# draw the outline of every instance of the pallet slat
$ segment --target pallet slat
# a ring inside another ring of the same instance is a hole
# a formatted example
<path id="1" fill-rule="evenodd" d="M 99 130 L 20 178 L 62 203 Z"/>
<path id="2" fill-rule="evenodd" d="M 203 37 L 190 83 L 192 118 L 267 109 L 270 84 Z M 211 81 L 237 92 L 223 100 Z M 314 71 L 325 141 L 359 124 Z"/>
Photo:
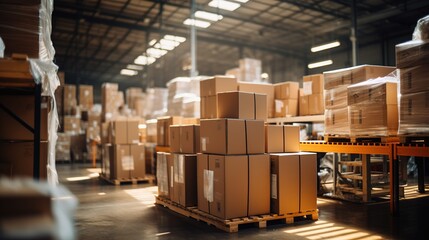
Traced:
<path id="1" fill-rule="evenodd" d="M 226 220 L 221 219 L 199 210 L 195 207 L 184 207 L 177 204 L 167 199 L 160 197 L 156 196 L 156 200 L 155 203 L 187 217 L 192 217 L 198 221 L 202 221 L 217 228 L 226 232 L 238 232 L 239 225 L 248 224 L 252 224 L 260 228 L 266 228 L 268 221 L 279 220 L 284 220 L 287 224 L 294 223 L 295 218 L 301 217 L 305 217 L 314 221 L 318 220 L 318 210 L 309 211 L 302 213 L 294 213 L 283 215 L 272 214 L 268 215 L 248 216 L 250 217 L 237 218 Z"/>
<path id="2" fill-rule="evenodd" d="M 150 175 L 143 178 L 139 178 L 123 179 L 111 179 L 107 178 L 104 174 L 100 174 L 99 177 L 101 179 L 109 183 L 117 186 L 123 184 L 130 183 L 133 185 L 135 185 L 141 183 L 147 183 L 154 184 L 155 179 L 154 176 L 152 176 Z"/>

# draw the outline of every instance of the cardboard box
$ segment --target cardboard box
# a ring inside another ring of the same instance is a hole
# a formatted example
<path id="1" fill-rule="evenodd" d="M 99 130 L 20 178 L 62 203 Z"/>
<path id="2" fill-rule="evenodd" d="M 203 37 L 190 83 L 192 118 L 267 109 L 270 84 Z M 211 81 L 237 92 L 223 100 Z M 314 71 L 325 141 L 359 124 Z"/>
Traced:
<path id="1" fill-rule="evenodd" d="M 299 99 L 299 114 L 300 116 L 304 116 L 309 115 L 309 95 L 305 95 L 307 96 L 300 96 Z"/>
<path id="2" fill-rule="evenodd" d="M 256 154 L 265 153 L 265 131 L 264 122 L 261 120 L 246 120 L 245 122 L 246 134 L 246 150 L 247 154 Z"/>
<path id="3" fill-rule="evenodd" d="M 157 166 L 156 170 L 157 169 L 156 173 L 158 188 L 158 196 L 163 197 L 170 199 L 170 198 L 172 194 L 170 191 L 170 174 L 169 170 L 171 167 L 169 164 L 169 159 L 170 154 L 168 153 L 161 152 L 157 152 L 157 160 L 156 158 Z"/>
<path id="4" fill-rule="evenodd" d="M 127 143 L 130 144 L 137 144 L 140 142 L 139 137 L 139 127 L 140 119 L 138 118 L 128 118 L 127 121 Z"/>
<path id="5" fill-rule="evenodd" d="M 285 82 L 274 84 L 275 95 L 275 99 L 283 99 L 281 100 L 290 99 L 298 99 L 299 83 L 297 82 L 288 81 L 286 82 Z"/>
<path id="6" fill-rule="evenodd" d="M 249 119 L 255 119 L 255 106 L 254 95 L 253 93 L 232 91 L 233 92 L 224 92 L 218 93 L 217 103 L 218 107 L 218 118 L 226 118 Z"/>
<path id="7" fill-rule="evenodd" d="M 32 178 L 34 175 L 33 168 L 34 170 L 34 146 L 33 142 L 10 142 L 0 141 L 0 150 L 1 154 L 0 161 L 0 175 L 12 178 L 17 177 L 27 177 Z M 40 148 L 39 173 L 40 179 L 47 179 L 47 169 L 48 147 L 48 141 L 40 141 Z"/>
<path id="8" fill-rule="evenodd" d="M 247 216 L 248 206 L 248 171 L 243 171 L 243 169 L 248 169 L 248 159 L 247 155 L 236 155 L 232 156 L 224 155 L 209 155 L 209 169 L 213 171 L 213 202 L 210 203 L 210 214 L 211 214 L 222 219 L 229 219 Z"/>
<path id="9" fill-rule="evenodd" d="M 111 175 L 112 179 L 130 179 L 131 177 L 131 173 L 134 169 L 134 164 L 133 155 L 131 154 L 131 150 L 130 145 L 126 144 L 120 145 L 121 144 L 117 144 L 113 145 L 114 153 L 113 165 L 112 162 L 113 168 L 113 172 L 111 172 Z"/>
<path id="10" fill-rule="evenodd" d="M 312 115 L 317 115 L 324 114 L 325 107 L 324 106 L 324 94 L 322 93 L 318 93 L 310 95 L 309 96 L 309 114 Z"/>
<path id="11" fill-rule="evenodd" d="M 300 189 L 299 185 L 300 177 L 299 164 L 300 158 L 299 153 L 282 153 L 278 154 L 270 154 L 271 168 L 271 213 L 282 214 L 295 213 L 299 213 L 300 197 Z"/>
<path id="12" fill-rule="evenodd" d="M 429 42 L 420 40 L 412 40 L 396 45 L 395 49 L 396 51 L 396 67 L 401 69 L 404 68 L 412 67 L 429 63 Z"/>
<path id="13" fill-rule="evenodd" d="M 155 119 L 151 119 L 146 121 L 146 142 L 151 143 L 156 143 L 157 141 L 157 120 Z"/>
<path id="14" fill-rule="evenodd" d="M 91 110 L 93 105 L 93 86 L 91 85 L 85 85 L 81 84 L 80 86 L 79 84 L 79 104 L 82 109 L 87 110 Z"/>
<path id="15" fill-rule="evenodd" d="M 298 100 L 296 99 L 290 99 L 286 100 L 276 99 L 275 102 L 275 117 L 280 117 L 297 116 L 298 110 Z"/>
<path id="16" fill-rule="evenodd" d="M 325 109 L 337 109 L 346 107 L 349 105 L 348 100 L 348 85 L 343 85 L 327 90 L 326 89 L 324 93 L 325 95 Z"/>
<path id="17" fill-rule="evenodd" d="M 350 111 L 349 115 L 350 119 L 350 135 L 355 136 L 396 136 L 398 128 L 398 105 L 396 104 L 372 103 L 368 104 L 354 104 L 349 107 Z"/>
<path id="18" fill-rule="evenodd" d="M 319 93 L 323 93 L 324 87 L 324 81 L 323 74 L 315 74 L 313 75 L 304 76 L 303 79 L 303 91 L 304 95 L 310 95 Z"/>
<path id="19" fill-rule="evenodd" d="M 128 139 L 127 134 L 128 130 L 127 129 L 127 125 L 128 123 L 126 118 L 123 118 L 123 119 L 112 121 L 110 125 L 110 131 L 109 129 L 110 135 L 110 139 L 113 144 L 128 144 Z"/>
<path id="20" fill-rule="evenodd" d="M 302 152 L 299 154 L 300 160 L 300 208 L 299 212 L 313 211 L 317 209 L 317 180 L 318 182 L 317 175 L 317 153 L 312 153 Z"/>
<path id="21" fill-rule="evenodd" d="M 266 150 L 264 150 L 268 153 L 279 153 L 284 152 L 284 145 L 283 140 L 284 142 L 283 133 L 283 126 L 281 125 L 267 125 L 265 126 L 266 130 L 266 139 L 265 137 L 266 145 Z"/>
<path id="22" fill-rule="evenodd" d="M 34 113 L 35 109 L 34 102 L 34 96 L 30 95 L 22 95 L 18 96 L 8 95 L 0 95 L 0 104 L 1 104 L 17 116 L 32 128 L 34 128 Z M 0 109 L 0 139 L 7 140 L 34 140 L 34 134 L 29 130 L 16 120 L 9 114 L 2 109 Z M 48 141 L 48 114 L 50 110 L 50 97 L 42 97 L 40 117 L 40 141 Z"/>
<path id="23" fill-rule="evenodd" d="M 131 178 L 145 178 L 146 174 L 145 163 L 145 148 L 143 144 L 133 144 L 129 146 L 131 147 L 131 153 L 134 163 L 134 169 L 130 171 Z"/>
<path id="24" fill-rule="evenodd" d="M 275 113 L 274 104 L 274 87 L 272 84 L 264 83 L 241 82 L 240 82 L 238 82 L 238 89 L 239 91 L 248 92 L 252 92 L 260 94 L 264 94 L 267 95 L 267 105 L 268 117 L 270 118 L 274 117 L 274 111 Z"/>
<path id="25" fill-rule="evenodd" d="M 349 108 L 350 107 L 343 107 L 345 108 L 333 109 L 329 109 L 325 110 L 325 134 L 338 135 L 349 135 L 350 133 L 349 109 Z"/>
<path id="26" fill-rule="evenodd" d="M 428 129 L 429 109 L 429 91 L 424 92 L 402 95 L 400 101 L 400 134 L 404 134 L 429 133 Z"/>
<path id="27" fill-rule="evenodd" d="M 245 120 L 237 119 L 208 119 L 204 120 L 201 120 L 200 130 L 201 138 L 201 150 L 203 153 L 222 154 L 246 154 L 246 148 L 245 125 Z"/>
<path id="28" fill-rule="evenodd" d="M 198 125 L 182 125 L 180 129 L 181 129 L 180 138 L 180 152 L 183 153 L 196 153 L 200 152 L 200 145 L 201 147 L 200 138 L 200 126 Z"/>
<path id="29" fill-rule="evenodd" d="M 79 117 L 71 116 L 64 116 L 64 132 L 74 133 L 76 134 L 80 132 L 81 128 L 81 121 Z"/>
<path id="30" fill-rule="evenodd" d="M 340 85 L 348 85 L 357 83 L 362 82 L 366 80 L 375 78 L 379 77 L 383 77 L 389 74 L 395 70 L 395 67 L 380 66 L 368 65 L 363 65 L 347 68 L 341 69 L 325 72 L 323 73 L 324 77 L 324 85 L 325 91 L 339 86 Z"/>
<path id="31" fill-rule="evenodd" d="M 398 104 L 397 91 L 397 82 L 373 81 L 368 81 L 361 84 L 349 86 L 348 89 L 348 104 L 351 105 L 363 103 L 367 103 L 367 104 L 371 103 L 390 104 Z"/>
<path id="32" fill-rule="evenodd" d="M 111 143 L 110 136 L 110 122 L 105 122 L 101 124 L 101 142 L 102 144 Z"/>
<path id="33" fill-rule="evenodd" d="M 268 102 L 267 104 L 268 99 L 266 94 L 260 94 L 256 93 L 254 94 L 255 102 L 255 118 L 256 120 L 260 120 L 267 121 L 268 115 L 268 107 L 267 109 L 268 104 Z"/>
<path id="34" fill-rule="evenodd" d="M 172 154 L 172 158 L 174 159 L 174 165 L 173 169 L 174 173 L 174 190 L 175 196 L 177 192 L 178 203 L 183 206 L 188 207 L 197 205 L 197 156 L 194 154 Z"/>
<path id="35" fill-rule="evenodd" d="M 261 215 L 270 213 L 270 158 L 268 154 L 261 154 L 259 155 L 248 155 L 249 179 L 249 184 L 248 211 L 247 215 L 250 216 Z"/>
<path id="36" fill-rule="evenodd" d="M 427 84 L 429 80 L 429 64 L 424 64 L 426 65 L 422 65 L 414 66 L 409 68 L 399 69 L 400 75 L 400 93 L 403 94 L 407 94 L 420 92 L 425 91 L 429 91 L 429 84 Z"/>
<path id="37" fill-rule="evenodd" d="M 170 133 L 170 152 L 175 153 L 179 153 L 181 152 L 180 147 L 180 138 L 181 138 L 180 134 L 181 126 L 179 125 L 171 125 L 169 129 Z"/>
<path id="38" fill-rule="evenodd" d="M 63 110 L 65 115 L 72 115 L 75 110 L 77 106 L 76 91 L 76 85 L 66 84 L 64 86 L 64 93 L 63 98 L 64 108 Z"/>
<path id="39" fill-rule="evenodd" d="M 198 209 L 206 213 L 210 213 L 209 206 L 210 202 L 213 202 L 213 170 L 209 170 L 209 154 L 203 154 L 199 153 L 197 156 L 197 181 Z"/>
<path id="40" fill-rule="evenodd" d="M 300 127 L 298 126 L 288 125 L 284 125 L 283 128 L 283 133 L 284 141 L 283 139 L 284 145 L 284 152 L 299 152 L 300 150 Z"/>
<path id="41" fill-rule="evenodd" d="M 227 76 L 222 76 L 218 75 L 220 76 L 216 76 L 202 80 L 200 82 L 200 96 L 202 97 L 213 96 L 220 92 L 232 91 L 236 91 L 238 86 L 237 84 L 237 80 L 235 77 Z"/>
<path id="42" fill-rule="evenodd" d="M 214 96 L 202 97 L 201 98 L 201 103 L 200 101 L 201 111 L 201 119 L 211 119 L 216 118 L 218 117 L 217 110 L 217 95 Z"/>
<path id="43" fill-rule="evenodd" d="M 175 125 L 182 124 L 183 120 L 183 117 L 177 116 L 167 116 L 165 117 L 161 117 L 157 119 L 157 145 L 164 146 L 168 146 L 169 142 L 170 144 L 169 128 L 171 125 Z"/>

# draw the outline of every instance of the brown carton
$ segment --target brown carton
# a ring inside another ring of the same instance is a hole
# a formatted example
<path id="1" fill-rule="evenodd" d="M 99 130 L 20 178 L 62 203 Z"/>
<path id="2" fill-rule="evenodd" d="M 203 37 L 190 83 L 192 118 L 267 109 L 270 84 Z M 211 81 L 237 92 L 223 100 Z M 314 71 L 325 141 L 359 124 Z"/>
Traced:
<path id="1" fill-rule="evenodd" d="M 134 164 L 133 157 L 131 154 L 131 150 L 130 145 L 125 144 L 123 145 L 115 144 L 117 145 L 113 145 L 114 149 L 114 154 L 113 165 L 112 162 L 113 168 L 113 172 L 111 172 L 111 177 L 114 179 L 130 179 L 131 175 L 130 176 L 130 171 L 134 170 Z"/>
<path id="2" fill-rule="evenodd" d="M 64 116 L 64 132 L 79 133 L 81 128 L 81 121 L 79 117 L 73 116 Z"/>
<path id="3" fill-rule="evenodd" d="M 210 78 L 206 79 L 200 81 L 200 96 L 202 97 L 213 96 L 220 92 L 231 91 L 236 91 L 237 89 L 237 80 L 235 77 L 227 76 L 215 76 Z"/>
<path id="4" fill-rule="evenodd" d="M 328 90 L 325 90 L 324 95 L 325 93 L 325 109 L 337 109 L 346 107 L 349 105 L 348 100 L 348 91 L 347 89 L 348 85 L 342 85 Z"/>
<path id="5" fill-rule="evenodd" d="M 210 213 L 209 208 L 209 203 L 213 201 L 212 197 L 213 195 L 213 170 L 209 170 L 209 154 L 197 154 L 197 185 L 198 205 L 198 209 L 206 213 Z M 210 191 L 211 195 L 209 197 L 208 195 Z"/>
<path id="6" fill-rule="evenodd" d="M 341 69 L 325 72 L 323 73 L 324 77 L 324 85 L 325 91 L 339 86 L 340 85 L 348 85 L 357 83 L 362 82 L 366 80 L 375 78 L 379 77 L 383 77 L 389 74 L 395 70 L 395 67 L 380 66 L 368 65 L 363 65 L 354 67 Z"/>
<path id="7" fill-rule="evenodd" d="M 204 120 L 201 120 L 200 130 L 201 138 L 201 150 L 203 153 L 224 154 L 246 154 L 246 148 L 245 125 L 245 120 L 237 119 L 208 119 Z"/>
<path id="8" fill-rule="evenodd" d="M 318 93 L 310 95 L 309 96 L 309 114 L 312 115 L 316 115 L 323 114 L 325 109 L 324 106 L 324 94 L 322 93 Z"/>
<path id="9" fill-rule="evenodd" d="M 218 93 L 217 103 L 218 107 L 218 118 L 226 118 L 249 119 L 255 119 L 255 108 L 254 95 L 253 93 L 232 91 L 233 92 L 224 92 Z"/>
<path id="10" fill-rule="evenodd" d="M 217 113 L 217 95 L 213 96 L 203 97 L 201 97 L 201 119 L 208 119 L 217 118 L 218 114 Z"/>
<path id="11" fill-rule="evenodd" d="M 172 154 L 174 161 L 174 165 L 173 169 L 174 173 L 174 193 L 177 194 L 178 203 L 183 206 L 188 207 L 197 205 L 197 156 L 194 154 Z"/>
<path id="12" fill-rule="evenodd" d="M 265 131 L 264 122 L 261 120 L 247 120 L 245 121 L 246 129 L 246 142 L 247 154 L 257 154 L 264 153 L 265 151 Z"/>
<path id="13" fill-rule="evenodd" d="M 415 66 L 408 68 L 400 69 L 400 93 L 403 94 L 407 94 L 420 92 L 425 91 L 429 91 L 429 84 L 427 84 L 428 80 L 429 72 L 429 64 L 424 64 L 426 65 L 421 65 Z"/>
<path id="14" fill-rule="evenodd" d="M 0 95 L 0 103 L 6 108 L 12 112 L 32 128 L 34 127 L 34 115 L 35 111 L 34 96 L 30 95 L 25 96 L 25 95 L 16 96 L 8 95 Z M 2 109 L 0 109 L 0 139 L 9 140 L 34 140 L 34 134 L 17 121 L 12 116 Z M 48 116 L 49 110 L 50 98 L 46 97 L 42 97 L 41 108 L 40 115 L 41 113 L 40 122 L 40 140 L 44 141 L 48 141 Z"/>
<path id="15" fill-rule="evenodd" d="M 237 155 L 233 156 L 217 155 L 209 155 L 209 169 L 213 171 L 213 202 L 210 203 L 210 214 L 211 214 L 222 219 L 229 219 L 247 216 L 248 206 L 248 171 L 243 171 L 243 169 L 248 169 L 248 159 L 247 155 Z"/>
<path id="16" fill-rule="evenodd" d="M 299 153 L 283 153 L 279 154 L 270 154 L 271 166 L 271 213 L 282 214 L 295 213 L 299 213 L 300 195 L 300 190 L 299 183 L 300 179 L 299 162 L 300 160 Z"/>
<path id="17" fill-rule="evenodd" d="M 373 81 L 368 81 L 357 85 L 353 85 L 348 87 L 348 104 L 350 105 L 362 103 L 370 103 L 393 104 L 398 104 L 397 91 L 397 82 L 374 81 Z"/>
<path id="18" fill-rule="evenodd" d="M 179 153 L 181 152 L 180 147 L 180 131 L 181 126 L 179 125 L 171 125 L 169 129 L 170 133 L 170 152 L 175 153 Z"/>
<path id="19" fill-rule="evenodd" d="M 347 107 L 342 107 L 344 108 L 333 109 L 329 109 L 325 110 L 325 134 L 340 135 L 349 135 L 350 133 L 349 109 L 348 107 Z"/>
<path id="20" fill-rule="evenodd" d="M 267 121 L 268 116 L 267 99 L 267 95 L 265 94 L 261 94 L 255 93 L 254 98 L 255 96 L 255 118 L 256 120 L 260 120 Z"/>
<path id="21" fill-rule="evenodd" d="M 110 128 L 110 122 L 105 122 L 101 124 L 101 142 L 102 144 L 111 143 L 109 130 Z"/>
<path id="22" fill-rule="evenodd" d="M 76 107 L 77 106 L 76 91 L 76 85 L 73 85 L 68 84 L 64 85 L 63 105 L 64 109 L 64 114 L 67 115 L 71 115 Z"/>
<path id="23" fill-rule="evenodd" d="M 375 103 L 371 103 L 355 104 L 349 107 L 350 111 L 349 115 L 350 119 L 350 135 L 355 136 L 366 136 L 370 135 L 375 136 L 393 136 L 397 135 L 398 125 L 398 104 L 388 104 L 373 102 Z"/>
<path id="24" fill-rule="evenodd" d="M 275 117 L 280 117 L 297 116 L 298 110 L 298 100 L 296 99 L 290 99 L 286 100 L 276 99 L 275 102 Z"/>
<path id="25" fill-rule="evenodd" d="M 396 45 L 395 49 L 396 51 L 396 67 L 401 69 L 404 68 L 412 67 L 429 63 L 429 42 L 420 40 L 413 40 L 407 42 Z"/>
<path id="26" fill-rule="evenodd" d="M 127 121 L 125 117 L 124 119 L 112 121 L 110 125 L 110 130 L 109 130 L 111 138 L 110 136 L 110 138 L 113 144 L 126 144 L 128 143 L 127 132 Z"/>
<path id="27" fill-rule="evenodd" d="M 304 76 L 303 79 L 303 87 L 304 95 L 310 95 L 318 93 L 323 93 L 324 87 L 324 81 L 323 74 L 315 74 L 313 75 Z"/>
<path id="28" fill-rule="evenodd" d="M 0 141 L 0 150 L 1 154 L 0 161 L 0 175 L 13 178 L 16 177 L 27 177 L 32 178 L 34 175 L 33 169 L 34 169 L 34 142 L 8 142 Z M 39 173 L 40 179 L 47 179 L 47 169 L 48 147 L 48 142 L 43 140 L 40 144 L 40 150 Z"/>
<path id="29" fill-rule="evenodd" d="M 130 144 L 137 144 L 140 142 L 139 137 L 139 127 L 140 119 L 138 118 L 128 118 L 127 121 L 127 143 Z"/>
<path id="30" fill-rule="evenodd" d="M 289 82 L 285 82 L 274 84 L 275 94 L 275 99 L 298 99 L 299 82 L 295 82 L 287 81 Z"/>
<path id="31" fill-rule="evenodd" d="M 262 83 L 243 82 L 239 82 L 238 89 L 239 91 L 248 92 L 254 92 L 259 94 L 263 94 L 267 95 L 267 105 L 268 117 L 272 118 L 273 116 L 274 118 L 274 87 L 272 84 Z"/>
<path id="32" fill-rule="evenodd" d="M 83 84 L 79 85 L 79 104 L 82 109 L 87 110 L 91 110 L 93 105 L 93 86 L 91 85 L 81 85 Z"/>
<path id="33" fill-rule="evenodd" d="M 299 99 L 299 114 L 300 116 L 304 116 L 309 115 L 309 95 L 304 95 L 306 96 L 300 96 Z"/>
<path id="34" fill-rule="evenodd" d="M 299 163 L 300 169 L 300 208 L 299 212 L 313 211 L 317 209 L 317 157 L 316 153 L 311 153 L 301 152 L 300 155 L 300 165 Z"/>
<path id="35" fill-rule="evenodd" d="M 284 145 L 283 140 L 284 142 L 283 133 L 283 126 L 279 125 L 267 125 L 266 128 L 266 152 L 269 153 L 279 153 L 284 152 Z"/>
<path id="36" fill-rule="evenodd" d="M 180 152 L 183 153 L 196 153 L 200 152 L 200 126 L 198 125 L 182 125 L 180 129 L 181 129 L 180 138 Z"/>
<path id="37" fill-rule="evenodd" d="M 399 134 L 415 134 L 428 133 L 427 129 L 429 116 L 429 91 L 423 92 L 403 95 L 401 96 L 400 105 L 400 127 Z"/>
<path id="38" fill-rule="evenodd" d="M 284 127 L 283 125 L 284 134 L 283 132 L 284 140 L 284 152 L 299 152 L 300 150 L 300 130 L 299 126 L 285 125 Z"/>
<path id="39" fill-rule="evenodd" d="M 134 163 L 134 168 L 131 172 L 131 177 L 134 178 L 145 178 L 146 173 L 145 164 L 145 148 L 143 144 L 134 144 L 130 145 L 131 149 L 131 153 Z"/>
<path id="40" fill-rule="evenodd" d="M 258 155 L 248 155 L 249 179 L 249 198 L 248 207 L 248 216 L 261 215 L 270 213 L 270 158 L 268 154 L 262 154 Z"/>
<path id="41" fill-rule="evenodd" d="M 177 116 L 167 116 L 165 117 L 161 117 L 157 119 L 157 144 L 161 146 L 168 146 L 168 145 L 170 141 L 169 131 L 169 127 L 172 125 L 182 124 L 183 120 L 183 117 Z"/>

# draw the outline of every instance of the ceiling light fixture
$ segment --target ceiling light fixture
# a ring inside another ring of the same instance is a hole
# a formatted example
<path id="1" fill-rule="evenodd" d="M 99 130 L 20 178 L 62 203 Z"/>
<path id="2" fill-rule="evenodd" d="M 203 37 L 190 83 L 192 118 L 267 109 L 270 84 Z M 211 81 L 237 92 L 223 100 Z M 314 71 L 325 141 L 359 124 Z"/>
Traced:
<path id="1" fill-rule="evenodd" d="M 157 59 L 153 57 L 149 57 L 141 55 L 137 57 L 134 61 L 135 64 L 144 65 L 149 65 L 155 62 L 156 60 Z"/>
<path id="2" fill-rule="evenodd" d="M 308 64 L 308 68 L 311 69 L 320 67 L 329 65 L 333 64 L 333 61 L 331 60 L 324 60 L 326 61 L 322 61 Z"/>
<path id="3" fill-rule="evenodd" d="M 240 7 L 240 5 L 239 3 L 223 0 L 213 0 L 207 4 L 211 7 L 217 8 L 229 11 L 233 11 Z"/>
<path id="4" fill-rule="evenodd" d="M 167 53 L 167 50 L 160 49 L 156 48 L 148 48 L 146 51 L 147 55 L 150 57 L 158 58 L 161 57 Z"/>
<path id="5" fill-rule="evenodd" d="M 165 34 L 164 39 L 171 40 L 182 43 L 186 41 L 186 39 L 187 38 L 178 36 L 170 35 L 166 35 Z"/>
<path id="6" fill-rule="evenodd" d="M 174 49 L 175 48 L 174 46 L 170 46 L 162 45 L 159 43 L 158 43 L 153 46 L 156 48 L 167 50 L 169 51 Z"/>
<path id="7" fill-rule="evenodd" d="M 131 64 L 128 64 L 126 68 L 128 69 L 141 71 L 142 69 L 143 71 L 143 66 L 135 65 Z"/>
<path id="8" fill-rule="evenodd" d="M 250 0 L 234 0 L 234 1 L 242 3 L 245 3 L 249 1 Z"/>
<path id="9" fill-rule="evenodd" d="M 127 69 L 122 69 L 120 72 L 121 75 L 132 76 L 134 76 L 138 74 L 138 71 Z"/>
<path id="10" fill-rule="evenodd" d="M 325 50 L 336 47 L 340 46 L 340 42 L 339 41 L 335 41 L 330 43 L 329 43 L 314 47 L 311 48 L 311 52 L 316 52 Z"/>
<path id="11" fill-rule="evenodd" d="M 181 43 L 176 41 L 165 39 L 161 39 L 160 42 L 161 45 L 164 46 L 171 46 L 176 47 Z"/>
<path id="12" fill-rule="evenodd" d="M 183 23 L 183 24 L 188 25 L 193 25 L 198 27 L 205 28 L 209 27 L 212 24 L 209 22 L 195 19 L 191 19 L 190 18 L 186 19 Z"/>
<path id="13" fill-rule="evenodd" d="M 149 43 L 150 46 L 152 46 L 158 41 L 156 39 L 152 39 Z"/>
<path id="14" fill-rule="evenodd" d="M 196 11 L 195 13 L 195 17 L 211 21 L 217 21 L 222 19 L 223 17 L 224 16 L 220 15 L 204 11 Z"/>

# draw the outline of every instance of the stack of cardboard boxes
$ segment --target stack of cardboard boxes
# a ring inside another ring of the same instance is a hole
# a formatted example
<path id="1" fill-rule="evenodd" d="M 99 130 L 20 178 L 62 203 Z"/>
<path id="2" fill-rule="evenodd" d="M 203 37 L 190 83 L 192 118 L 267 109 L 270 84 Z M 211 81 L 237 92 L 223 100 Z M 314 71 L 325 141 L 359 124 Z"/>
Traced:
<path id="1" fill-rule="evenodd" d="M 300 89 L 299 94 L 299 116 L 313 115 L 324 114 L 325 107 L 324 100 L 324 80 L 322 74 L 314 74 L 316 75 L 303 76 L 303 89 Z"/>
<path id="2" fill-rule="evenodd" d="M 272 84 L 266 83 L 246 82 L 240 82 L 239 80 L 238 85 L 238 90 L 244 92 L 252 92 L 260 94 L 263 94 L 267 96 L 267 108 L 268 118 L 273 118 L 275 114 L 274 103 L 275 94 L 274 91 L 274 87 Z"/>
<path id="3" fill-rule="evenodd" d="M 274 85 L 275 93 L 275 117 L 279 117 L 279 118 L 283 117 L 298 116 L 298 106 L 299 82 L 293 82 L 289 81 L 287 82 L 278 83 Z"/>
<path id="4" fill-rule="evenodd" d="M 429 85 L 427 81 L 429 72 L 429 53 L 428 49 L 429 43 L 428 35 L 422 35 L 420 40 L 415 40 L 403 43 L 396 46 L 396 60 L 397 66 L 400 72 L 400 91 L 401 95 L 400 104 L 400 116 L 399 135 L 429 135 L 429 125 L 427 121 L 429 118 Z"/>
<path id="5" fill-rule="evenodd" d="M 215 77 L 201 81 L 201 92 L 210 92 L 217 97 L 217 118 L 201 119 L 201 153 L 197 158 L 197 168 L 198 208 L 203 211 L 222 219 L 227 219 L 269 213 L 270 208 L 269 197 L 269 156 L 265 153 L 264 134 L 265 136 L 264 121 L 267 117 L 266 100 L 266 95 L 238 91 L 221 92 L 219 87 L 222 83 L 236 89 L 237 83 L 235 78 L 224 79 Z"/>
<path id="6" fill-rule="evenodd" d="M 106 179 L 119 180 L 123 179 L 126 180 L 136 178 L 144 178 L 146 173 L 145 166 L 145 150 L 144 145 L 140 143 L 138 132 L 139 118 L 134 118 L 119 117 L 115 120 L 108 123 L 107 136 L 104 136 L 103 141 L 104 143 L 102 147 L 103 151 L 102 166 L 102 173 Z"/>
<path id="7" fill-rule="evenodd" d="M 325 101 L 325 135 L 337 135 L 350 136 L 350 125 L 349 104 L 347 95 L 348 93 L 347 89 L 350 85 L 362 82 L 366 80 L 385 76 L 396 69 L 392 67 L 379 66 L 364 65 L 360 66 L 336 70 L 323 73 L 324 77 Z"/>
<path id="8" fill-rule="evenodd" d="M 114 83 L 103 83 L 102 88 L 102 118 L 103 122 L 107 122 L 119 116 L 119 108 L 124 106 L 124 97 L 123 92 L 119 91 L 118 90 L 118 84 Z"/>
<path id="9" fill-rule="evenodd" d="M 178 77 L 171 80 L 167 83 L 168 91 L 168 109 L 167 114 L 172 116 L 195 117 L 200 117 L 200 109 L 199 78 Z"/>

